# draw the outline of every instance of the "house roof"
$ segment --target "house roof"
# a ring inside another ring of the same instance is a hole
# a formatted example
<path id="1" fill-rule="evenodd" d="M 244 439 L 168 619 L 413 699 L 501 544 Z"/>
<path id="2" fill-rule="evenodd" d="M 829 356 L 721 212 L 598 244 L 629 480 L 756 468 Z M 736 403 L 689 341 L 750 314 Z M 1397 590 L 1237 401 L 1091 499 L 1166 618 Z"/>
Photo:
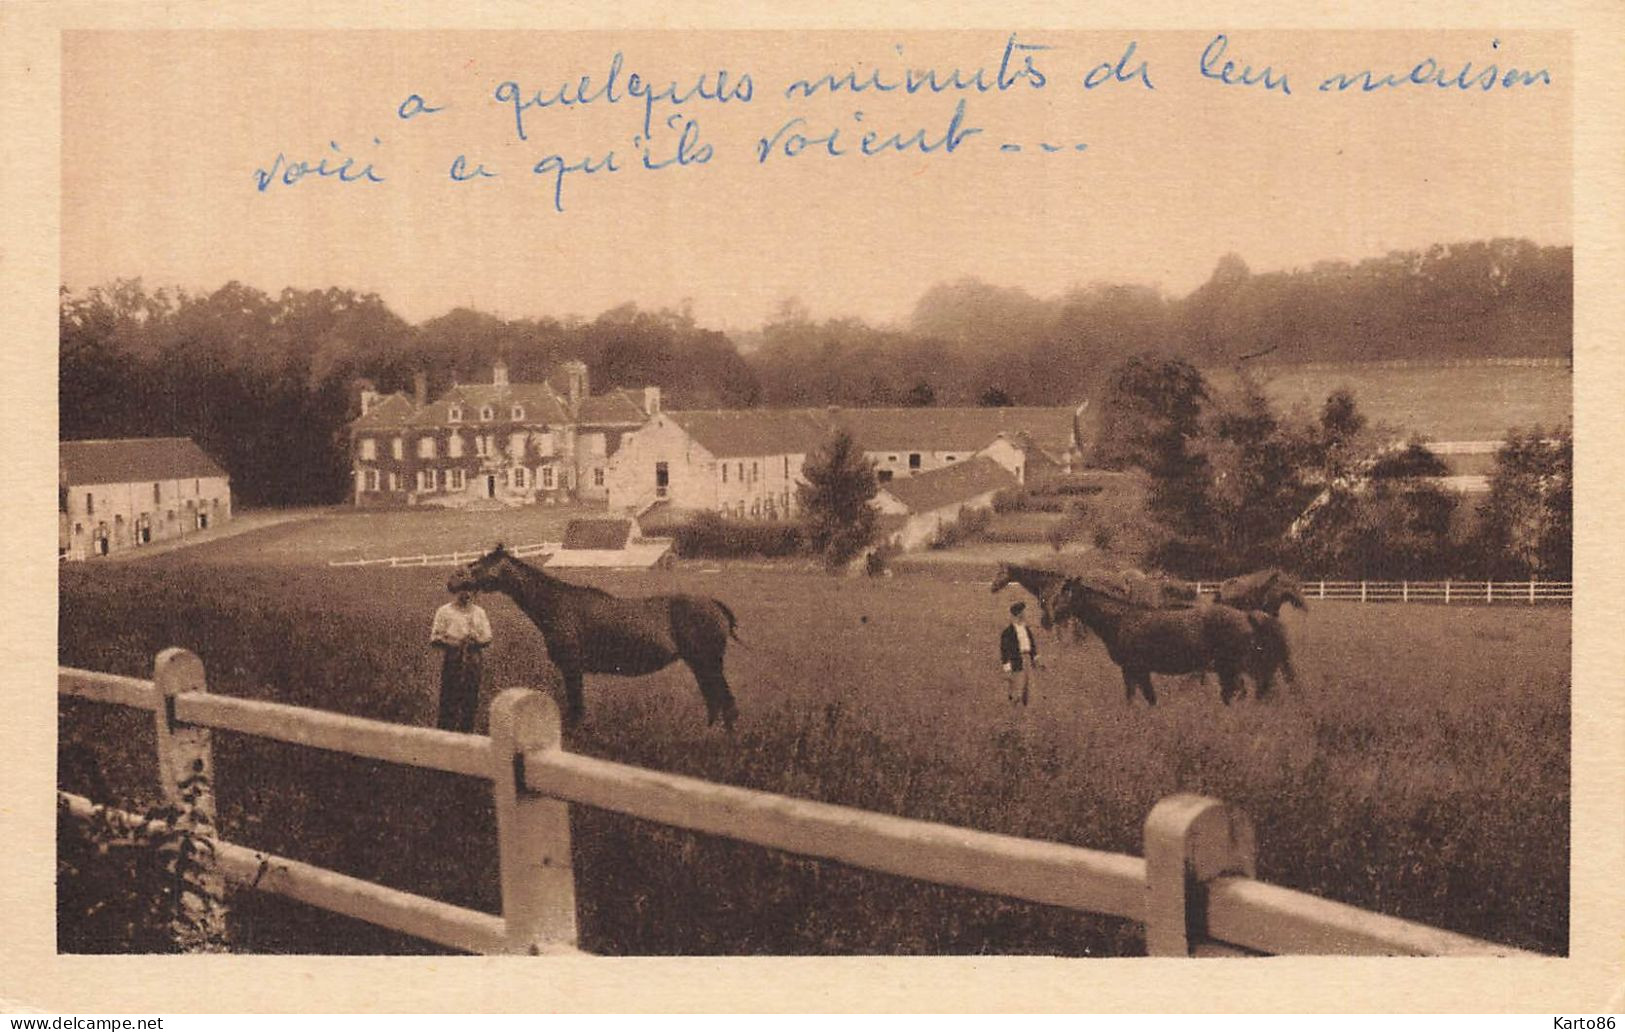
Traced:
<path id="1" fill-rule="evenodd" d="M 715 456 L 720 458 L 788 454 L 805 454 L 817 447 L 833 429 L 823 410 L 787 409 L 752 409 L 748 410 L 711 410 L 669 411 L 663 414 Z"/>
<path id="2" fill-rule="evenodd" d="M 67 441 L 59 443 L 60 479 L 67 485 L 113 484 L 186 478 L 227 477 L 227 473 L 189 438 L 178 437 Z"/>
<path id="3" fill-rule="evenodd" d="M 562 542 L 562 548 L 566 550 L 623 550 L 628 544 L 632 523 L 631 519 L 575 519 L 567 523 Z"/>
<path id="4" fill-rule="evenodd" d="M 532 424 L 563 425 L 572 422 L 561 398 L 546 384 L 501 384 L 467 384 L 454 386 L 410 418 L 411 426 L 437 426 L 478 424 L 481 409 L 488 404 L 495 409 L 494 422 L 514 422 L 510 417 L 511 406 L 518 404 L 524 413 L 521 423 Z M 463 409 L 461 420 L 454 424 L 450 418 L 450 409 L 456 404 Z"/>
<path id="5" fill-rule="evenodd" d="M 844 408 L 833 411 L 832 417 L 853 434 L 865 451 L 900 451 L 974 452 L 989 445 L 1002 433 L 1019 445 L 1021 435 L 1053 457 L 1064 458 L 1073 445 L 1075 409 L 1069 406 L 1047 407 L 994 407 Z"/>
<path id="6" fill-rule="evenodd" d="M 578 423 L 597 425 L 610 424 L 641 425 L 646 419 L 641 392 L 617 388 L 601 394 L 583 398 L 576 418 Z"/>
<path id="7" fill-rule="evenodd" d="M 894 479 L 880 488 L 915 514 L 934 511 L 958 503 L 962 503 L 992 491 L 1018 486 L 1019 482 L 1013 474 L 986 455 L 975 457 L 910 477 Z"/>
<path id="8" fill-rule="evenodd" d="M 397 392 L 376 401 L 367 412 L 351 423 L 352 428 L 358 430 L 400 428 L 410 424 L 413 413 L 413 403 L 405 394 Z"/>

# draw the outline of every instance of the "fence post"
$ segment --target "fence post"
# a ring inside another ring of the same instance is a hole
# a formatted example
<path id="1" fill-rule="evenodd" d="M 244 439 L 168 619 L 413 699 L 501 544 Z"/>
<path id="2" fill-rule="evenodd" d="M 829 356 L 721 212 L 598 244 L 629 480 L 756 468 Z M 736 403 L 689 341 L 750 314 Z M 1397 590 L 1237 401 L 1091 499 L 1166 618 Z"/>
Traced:
<path id="1" fill-rule="evenodd" d="M 494 799 L 498 828 L 502 913 L 506 926 L 509 951 L 539 956 L 548 945 L 576 946 L 577 933 L 568 803 L 529 792 L 524 783 L 524 757 L 527 752 L 562 748 L 562 729 L 558 708 L 546 694 L 525 689 L 508 689 L 493 701 L 490 714 Z"/>
<path id="2" fill-rule="evenodd" d="M 172 647 L 161 651 L 155 659 L 154 682 L 160 695 L 160 704 L 155 713 L 155 726 L 159 783 L 167 802 L 178 805 L 186 803 L 213 821 L 214 813 L 211 733 L 208 728 L 180 724 L 175 717 L 176 697 L 182 693 L 206 691 L 204 666 L 198 656 L 188 650 Z M 200 788 L 194 799 L 187 801 L 184 797 L 191 788 Z M 195 775 L 201 775 L 203 780 L 189 785 Z"/>
<path id="3" fill-rule="evenodd" d="M 1451 583 L 1448 578 L 1444 583 L 1444 604 L 1448 605 L 1450 602 L 1450 595 Z"/>
<path id="4" fill-rule="evenodd" d="M 1324 578 L 1320 579 L 1319 592 L 1319 599 L 1324 600 L 1326 596 L 1326 582 Z"/>
<path id="5" fill-rule="evenodd" d="M 1367 582 L 1363 579 L 1360 583 L 1360 601 L 1364 604 L 1367 600 Z"/>
<path id="6" fill-rule="evenodd" d="M 217 839 L 212 736 L 208 728 L 182 724 L 175 715 L 178 695 L 207 691 L 204 666 L 200 658 L 188 650 L 170 646 L 157 654 L 153 679 L 160 696 L 154 719 L 159 783 L 165 799 L 177 812 L 176 830 L 184 834 L 174 843 L 173 872 L 194 890 L 178 892 L 171 932 L 175 942 L 187 951 L 215 952 L 224 947 L 227 940 L 224 878 L 214 863 L 214 843 Z M 187 854 L 196 847 L 195 839 L 203 841 L 202 852 Z"/>
<path id="7" fill-rule="evenodd" d="M 1529 583 L 1529 601 L 1532 605 L 1536 600 L 1536 580 L 1532 577 Z"/>
<path id="8" fill-rule="evenodd" d="M 1486 580 L 1486 602 L 1493 602 L 1493 580 Z"/>
<path id="9" fill-rule="evenodd" d="M 1255 876 L 1255 829 L 1246 814 L 1213 798 L 1182 792 L 1159 801 L 1148 816 L 1145 831 L 1145 856 L 1147 881 L 1146 944 L 1150 956 L 1235 955 L 1242 952 L 1206 942 L 1206 885 L 1214 879 L 1228 875 Z"/>
<path id="10" fill-rule="evenodd" d="M 1408 603 L 1408 581 L 1402 581 L 1402 602 Z"/>

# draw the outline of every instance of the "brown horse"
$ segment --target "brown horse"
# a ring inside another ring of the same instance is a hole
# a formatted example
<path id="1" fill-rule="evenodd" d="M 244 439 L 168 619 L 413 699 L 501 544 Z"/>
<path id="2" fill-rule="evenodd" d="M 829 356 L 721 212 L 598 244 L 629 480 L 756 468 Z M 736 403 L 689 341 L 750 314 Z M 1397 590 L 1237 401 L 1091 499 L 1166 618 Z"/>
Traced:
<path id="1" fill-rule="evenodd" d="M 1243 610 L 1261 610 L 1278 618 L 1282 604 L 1290 604 L 1302 611 L 1308 608 L 1298 581 L 1289 574 L 1274 568 L 1268 568 L 1228 579 L 1220 583 L 1214 601 Z"/>
<path id="2" fill-rule="evenodd" d="M 637 676 L 653 673 L 680 659 L 692 670 L 707 708 L 708 725 L 720 718 L 731 731 L 738 709 L 722 669 L 728 638 L 738 641 L 735 616 L 727 606 L 712 598 L 682 594 L 623 599 L 596 588 L 566 583 L 512 556 L 500 545 L 467 566 L 466 574 L 478 588 L 506 593 L 540 630 L 551 659 L 562 675 L 566 699 L 565 720 L 573 726 L 584 713 L 582 682 L 584 672 Z"/>
<path id="3" fill-rule="evenodd" d="M 1078 578 L 1069 578 L 1057 595 L 1057 617 L 1070 616 L 1082 621 L 1103 641 L 1111 658 L 1122 670 L 1126 701 L 1132 701 L 1136 687 L 1150 706 L 1157 702 L 1150 674 L 1185 674 L 1216 670 L 1221 684 L 1221 700 L 1227 705 L 1242 689 L 1241 675 L 1245 672 L 1253 679 L 1259 700 L 1268 697 L 1276 669 L 1289 662 L 1289 647 L 1280 621 L 1261 611 L 1244 612 L 1227 606 L 1203 605 L 1175 609 L 1143 607 L 1124 600 L 1111 591 Z"/>

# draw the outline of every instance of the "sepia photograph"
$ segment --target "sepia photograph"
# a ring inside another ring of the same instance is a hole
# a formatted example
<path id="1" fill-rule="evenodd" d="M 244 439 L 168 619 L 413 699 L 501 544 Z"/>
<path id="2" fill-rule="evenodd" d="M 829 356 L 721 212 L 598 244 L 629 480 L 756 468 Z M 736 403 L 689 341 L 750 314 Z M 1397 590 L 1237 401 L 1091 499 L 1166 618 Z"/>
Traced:
<path id="1" fill-rule="evenodd" d="M 1049 958 L 1084 980 L 1127 958 L 1233 958 L 1223 970 L 1251 979 L 1269 958 L 1475 958 L 1533 969 L 1578 955 L 1575 692 L 1577 367 L 1576 34 L 1570 27 L 1268 28 L 1155 20 L 1148 29 L 840 23 L 798 28 L 254 28 L 147 22 L 61 29 L 54 778 L 54 954 L 570 958 Z"/>

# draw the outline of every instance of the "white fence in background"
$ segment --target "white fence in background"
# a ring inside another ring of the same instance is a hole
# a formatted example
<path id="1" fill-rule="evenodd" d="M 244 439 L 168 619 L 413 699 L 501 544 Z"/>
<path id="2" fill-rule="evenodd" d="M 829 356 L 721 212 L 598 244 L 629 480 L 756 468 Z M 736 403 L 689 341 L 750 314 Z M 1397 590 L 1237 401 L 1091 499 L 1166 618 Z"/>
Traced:
<path id="1" fill-rule="evenodd" d="M 1256 880 L 1254 829 L 1247 815 L 1216 800 L 1188 794 L 1169 796 L 1153 807 L 1145 826 L 1144 858 L 915 820 L 717 784 L 565 752 L 558 712 L 548 695 L 511 688 L 492 703 L 489 738 L 375 721 L 279 704 L 209 694 L 199 657 L 172 647 L 157 656 L 153 681 L 59 667 L 59 694 L 149 710 L 156 725 L 158 778 L 169 800 L 180 801 L 180 782 L 198 770 L 213 780 L 210 728 L 378 760 L 481 778 L 491 783 L 497 819 L 502 914 L 492 916 L 223 841 L 215 843 L 218 873 L 240 887 L 266 891 L 468 952 L 537 954 L 578 952 L 569 806 L 577 804 L 619 812 L 641 819 L 913 879 L 1142 922 L 1150 955 L 1246 955 L 1251 953 L 1522 956 L 1535 954 L 1355 908 Z M 60 792 L 70 818 L 89 819 L 97 804 Z M 212 790 L 194 803 L 213 816 Z"/>
<path id="2" fill-rule="evenodd" d="M 344 560 L 329 560 L 328 567 L 340 567 L 385 566 L 391 567 L 446 566 L 462 565 L 478 558 L 487 553 L 482 550 L 428 555 L 400 556 L 370 559 Z M 562 545 L 558 542 L 540 542 L 506 549 L 510 555 L 522 558 L 534 556 L 539 554 L 556 552 Z"/>
<path id="3" fill-rule="evenodd" d="M 1573 582 L 1537 581 L 1346 581 L 1300 581 L 1305 596 L 1312 599 L 1372 602 L 1503 603 L 1572 603 Z M 1196 585 L 1199 594 L 1213 594 L 1219 586 L 1216 582 L 1198 581 Z"/>

